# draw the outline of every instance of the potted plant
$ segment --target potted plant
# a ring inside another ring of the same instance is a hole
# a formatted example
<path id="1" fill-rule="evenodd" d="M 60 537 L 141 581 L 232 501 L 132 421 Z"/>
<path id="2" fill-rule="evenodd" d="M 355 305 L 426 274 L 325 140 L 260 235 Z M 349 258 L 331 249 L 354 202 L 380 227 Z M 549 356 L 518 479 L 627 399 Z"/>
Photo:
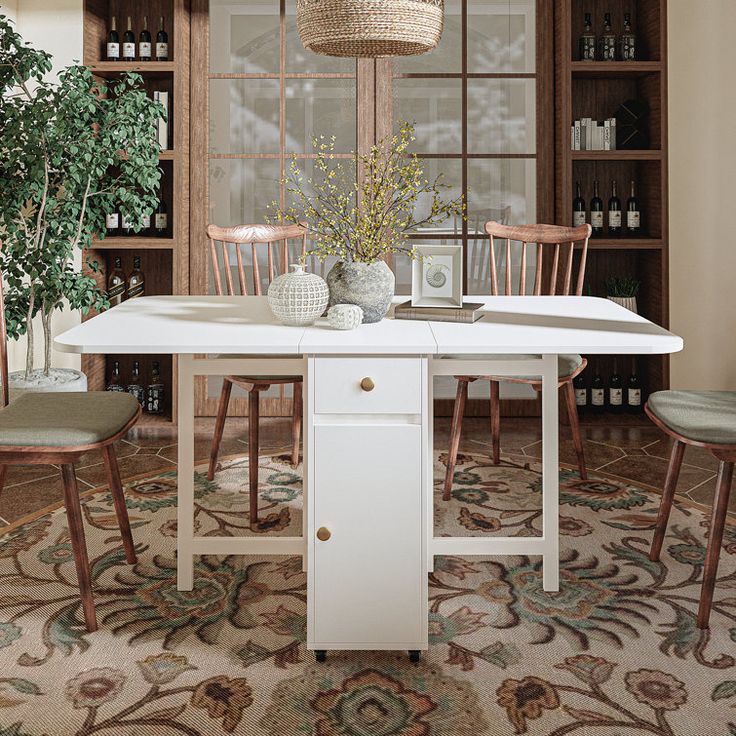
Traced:
<path id="1" fill-rule="evenodd" d="M 606 281 L 607 298 L 636 313 L 637 311 L 637 303 L 636 299 L 640 286 L 640 281 L 629 276 L 610 276 Z"/>
<path id="2" fill-rule="evenodd" d="M 134 223 L 140 223 L 145 213 L 155 210 L 160 176 L 155 124 L 164 114 L 162 107 L 148 98 L 137 75 L 127 74 L 109 85 L 94 77 L 87 67 L 76 65 L 64 69 L 55 83 L 45 78 L 51 69 L 51 55 L 26 45 L 5 16 L 0 15 L 0 180 L 0 265 L 6 281 L 6 320 L 9 337 L 15 339 L 25 334 L 28 341 L 25 370 L 11 374 L 10 385 L 13 394 L 25 390 L 76 390 L 87 385 L 81 372 L 52 368 L 53 314 L 64 307 L 86 311 L 108 307 L 105 293 L 98 288 L 95 279 L 80 268 L 77 253 L 90 246 L 95 233 L 104 238 L 106 213 L 118 208 Z M 34 351 L 34 320 L 40 318 L 44 346 L 42 367 L 37 369 Z M 93 273 L 101 268 L 93 261 L 86 264 Z"/>
<path id="3" fill-rule="evenodd" d="M 407 151 L 414 140 L 414 127 L 403 121 L 398 133 L 389 140 L 373 146 L 367 154 L 355 154 L 347 164 L 334 156 L 335 138 L 327 139 L 323 136 L 313 141 L 317 154 L 314 161 L 315 175 L 307 178 L 293 159 L 284 182 L 287 194 L 294 200 L 285 210 L 273 204 L 277 220 L 296 223 L 306 221 L 313 244 L 308 252 L 323 260 L 331 256 L 339 259 L 326 276 L 330 292 L 330 306 L 342 303 L 356 304 L 363 309 L 363 321 L 369 323 L 380 321 L 388 312 L 394 292 L 395 277 L 385 260 L 393 254 L 404 253 L 415 258 L 414 249 L 407 244 L 407 234 L 421 226 L 438 226 L 452 216 L 466 214 L 463 196 L 448 202 L 443 201 L 442 190 L 450 188 L 439 175 L 433 182 L 424 177 L 420 159 Z"/>

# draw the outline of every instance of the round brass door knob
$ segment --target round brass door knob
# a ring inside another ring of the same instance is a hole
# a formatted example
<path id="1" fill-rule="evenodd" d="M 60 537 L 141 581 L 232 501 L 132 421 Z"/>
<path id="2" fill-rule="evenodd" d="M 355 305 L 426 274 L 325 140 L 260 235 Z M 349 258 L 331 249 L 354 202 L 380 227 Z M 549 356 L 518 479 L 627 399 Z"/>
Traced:
<path id="1" fill-rule="evenodd" d="M 317 538 L 321 541 L 325 541 L 329 540 L 331 536 L 331 532 L 325 527 L 320 527 L 316 534 Z"/>
<path id="2" fill-rule="evenodd" d="M 375 388 L 375 383 L 373 379 L 369 377 L 362 378 L 360 385 L 363 391 L 370 392 Z"/>

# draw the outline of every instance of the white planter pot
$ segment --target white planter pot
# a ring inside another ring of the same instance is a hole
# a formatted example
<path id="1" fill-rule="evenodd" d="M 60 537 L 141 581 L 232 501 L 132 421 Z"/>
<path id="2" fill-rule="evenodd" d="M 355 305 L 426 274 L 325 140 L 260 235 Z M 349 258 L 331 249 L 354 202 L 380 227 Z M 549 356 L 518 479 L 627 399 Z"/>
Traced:
<path id="1" fill-rule="evenodd" d="M 618 304 L 635 313 L 638 313 L 637 308 L 637 302 L 636 297 L 620 297 L 608 296 L 607 298 L 612 301 Z"/>
<path id="2" fill-rule="evenodd" d="M 31 375 L 30 379 L 26 381 L 24 371 L 10 372 L 9 379 L 10 402 L 26 393 L 45 392 L 87 392 L 87 378 L 85 374 L 73 369 L 51 369 L 49 376 L 45 376 L 41 370 L 35 370 Z"/>

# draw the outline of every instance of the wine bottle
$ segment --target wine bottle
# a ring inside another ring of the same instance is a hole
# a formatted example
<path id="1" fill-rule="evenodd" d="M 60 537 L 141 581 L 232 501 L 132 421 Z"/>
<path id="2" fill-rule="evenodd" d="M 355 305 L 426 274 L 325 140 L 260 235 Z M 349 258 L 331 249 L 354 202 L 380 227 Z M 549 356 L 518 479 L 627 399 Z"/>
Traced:
<path id="1" fill-rule="evenodd" d="M 596 58 L 596 37 L 592 27 L 592 17 L 590 13 L 586 13 L 584 31 L 579 40 L 579 57 L 581 61 L 594 61 Z"/>
<path id="2" fill-rule="evenodd" d="M 579 413 L 583 413 L 589 409 L 589 393 L 585 376 L 583 371 L 576 376 L 573 380 L 573 384 L 575 396 L 575 403 Z"/>
<path id="3" fill-rule="evenodd" d="M 594 181 L 593 188 L 594 195 L 590 204 L 590 213 L 592 232 L 592 237 L 600 237 L 603 235 L 604 227 L 603 202 L 599 195 L 598 181 Z"/>
<path id="4" fill-rule="evenodd" d="M 599 48 L 598 59 L 602 61 L 615 61 L 616 57 L 616 36 L 612 29 L 611 13 L 605 13 L 604 18 L 604 26 L 603 31 L 599 39 Z"/>
<path id="5" fill-rule="evenodd" d="M 154 217 L 154 232 L 157 237 L 167 237 L 168 233 L 168 216 L 166 206 L 161 193 L 159 195 L 158 205 Z"/>
<path id="6" fill-rule="evenodd" d="M 580 183 L 576 181 L 576 195 L 573 201 L 573 225 L 575 227 L 586 224 L 586 205 L 585 201 L 581 195 L 581 190 Z"/>
<path id="7" fill-rule="evenodd" d="M 612 236 L 620 236 L 622 229 L 622 219 L 621 202 L 617 194 L 617 185 L 615 179 L 612 182 L 612 192 L 608 204 L 608 233 Z"/>
<path id="8" fill-rule="evenodd" d="M 119 361 L 114 361 L 110 380 L 106 387 L 106 391 L 117 392 L 124 392 L 124 389 L 122 385 L 120 371 L 120 365 Z"/>
<path id="9" fill-rule="evenodd" d="M 140 33 L 139 38 L 139 59 L 143 62 L 150 62 L 152 58 L 152 53 L 151 35 L 148 29 L 148 20 L 147 16 L 143 16 L 143 28 Z"/>
<path id="10" fill-rule="evenodd" d="M 133 270 L 129 275 L 127 281 L 126 298 L 129 299 L 145 296 L 145 281 L 143 272 L 141 270 L 141 258 L 138 254 L 133 257 Z"/>
<path id="11" fill-rule="evenodd" d="M 121 213 L 122 217 L 121 227 L 122 235 L 126 236 L 130 236 L 134 234 L 133 224 L 133 220 L 131 215 L 127 213 Z"/>
<path id="12" fill-rule="evenodd" d="M 603 381 L 600 374 L 598 363 L 596 365 L 593 379 L 591 383 L 590 394 L 590 408 L 593 413 L 599 414 L 603 413 L 605 406 L 605 393 Z"/>
<path id="13" fill-rule="evenodd" d="M 607 395 L 607 403 L 610 410 L 615 413 L 621 413 L 623 410 L 623 386 L 621 377 L 618 372 L 617 363 L 614 359 L 612 372 L 609 379 Z"/>
<path id="14" fill-rule="evenodd" d="M 624 13 L 624 28 L 619 40 L 619 59 L 623 61 L 632 61 L 636 60 L 636 36 L 632 29 L 631 22 L 631 13 Z"/>
<path id="15" fill-rule="evenodd" d="M 141 224 L 140 230 L 138 234 L 143 236 L 151 234 L 151 213 L 145 212 L 141 217 L 140 226 Z"/>
<path id="16" fill-rule="evenodd" d="M 122 51 L 123 61 L 133 62 L 136 58 L 136 49 L 135 36 L 132 30 L 131 16 L 127 16 L 127 29 L 124 33 L 123 38 L 123 46 Z"/>
<path id="17" fill-rule="evenodd" d="M 116 210 L 107 213 L 105 217 L 106 233 L 107 237 L 113 237 L 119 235 L 120 227 L 120 213 Z"/>
<path id="18" fill-rule="evenodd" d="M 164 28 L 164 18 L 162 15 L 160 18 L 159 30 L 156 39 L 156 61 L 167 61 L 169 56 L 168 51 L 168 35 Z"/>
<path id="19" fill-rule="evenodd" d="M 127 392 L 134 396 L 141 406 L 141 407 L 145 407 L 145 392 L 140 380 L 140 363 L 136 360 L 133 364 L 131 375 L 131 381 L 127 388 Z"/>
<path id="20" fill-rule="evenodd" d="M 631 236 L 637 236 L 641 231 L 641 215 L 639 201 L 636 195 L 635 183 L 632 179 L 631 184 L 630 198 L 627 201 L 627 234 Z"/>
<path id="21" fill-rule="evenodd" d="M 627 385 L 627 398 L 626 405 L 628 412 L 633 414 L 641 412 L 642 408 L 642 394 L 641 383 L 637 374 L 636 361 L 635 358 L 632 362 L 632 372 L 629 377 Z"/>
<path id="22" fill-rule="evenodd" d="M 151 378 L 150 382 L 146 388 L 146 400 L 145 409 L 148 414 L 162 414 L 164 411 L 164 387 L 160 375 L 160 365 L 158 361 L 152 362 Z"/>
<path id="23" fill-rule="evenodd" d="M 114 259 L 114 267 L 109 275 L 107 283 L 107 296 L 111 307 L 116 306 L 122 303 L 125 297 L 126 282 L 124 273 L 122 269 L 122 258 L 117 255 Z"/>
<path id="24" fill-rule="evenodd" d="M 109 61 L 119 61 L 120 57 L 120 41 L 118 32 L 116 26 L 116 17 L 112 15 L 110 28 L 107 39 L 106 48 L 106 59 Z"/>

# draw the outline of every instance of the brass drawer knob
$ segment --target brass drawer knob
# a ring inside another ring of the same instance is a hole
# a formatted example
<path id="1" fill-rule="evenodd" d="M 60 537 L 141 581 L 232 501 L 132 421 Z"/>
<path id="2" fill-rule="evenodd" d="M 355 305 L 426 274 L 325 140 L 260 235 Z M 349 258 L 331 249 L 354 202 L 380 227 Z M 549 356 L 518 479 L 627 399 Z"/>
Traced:
<path id="1" fill-rule="evenodd" d="M 369 377 L 364 377 L 361 382 L 360 385 L 363 391 L 370 392 L 375 388 L 375 383 L 373 379 Z"/>
<path id="2" fill-rule="evenodd" d="M 319 540 L 324 542 L 330 539 L 331 535 L 330 530 L 325 527 L 320 527 L 317 532 L 316 535 Z"/>

